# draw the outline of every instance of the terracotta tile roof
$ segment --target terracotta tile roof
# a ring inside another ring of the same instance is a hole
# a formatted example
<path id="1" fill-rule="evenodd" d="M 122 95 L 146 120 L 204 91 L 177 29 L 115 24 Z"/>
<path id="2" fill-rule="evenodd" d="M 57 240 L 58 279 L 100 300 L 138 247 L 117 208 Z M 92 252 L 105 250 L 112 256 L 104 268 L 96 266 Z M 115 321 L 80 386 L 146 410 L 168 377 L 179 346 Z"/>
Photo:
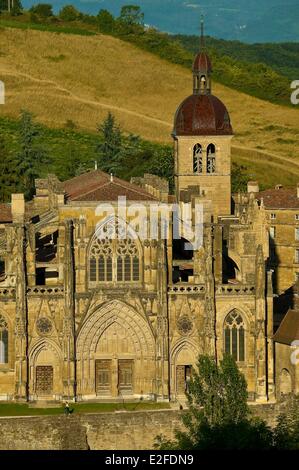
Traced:
<path id="1" fill-rule="evenodd" d="M 117 201 L 119 196 L 124 196 L 129 200 L 137 201 L 144 200 L 154 201 L 158 199 L 148 193 L 142 188 L 136 185 L 115 177 L 112 178 L 107 174 L 99 170 L 94 170 L 64 182 L 64 188 L 66 192 L 67 199 L 71 201 Z"/>
<path id="2" fill-rule="evenodd" d="M 12 219 L 11 208 L 9 204 L 0 203 L 0 223 L 3 223 L 12 222 Z"/>
<path id="3" fill-rule="evenodd" d="M 270 189 L 263 191 L 259 192 L 256 196 L 258 200 L 263 199 L 264 204 L 266 208 L 273 209 L 299 209 L 299 199 L 297 196 L 297 188 L 282 188 L 278 189 Z"/>
<path id="4" fill-rule="evenodd" d="M 290 309 L 285 316 L 282 321 L 279 327 L 274 336 L 274 341 L 280 343 L 290 345 L 294 341 L 299 339 L 299 311 Z"/>

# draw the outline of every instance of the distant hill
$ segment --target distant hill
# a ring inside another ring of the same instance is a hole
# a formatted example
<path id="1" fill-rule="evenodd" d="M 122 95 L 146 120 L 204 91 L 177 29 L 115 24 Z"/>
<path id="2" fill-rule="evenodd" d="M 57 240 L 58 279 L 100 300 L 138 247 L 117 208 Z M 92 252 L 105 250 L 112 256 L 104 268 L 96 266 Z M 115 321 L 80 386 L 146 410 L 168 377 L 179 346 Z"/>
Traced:
<path id="1" fill-rule="evenodd" d="M 164 143 L 171 143 L 171 133 L 174 113 L 180 102 L 193 91 L 191 70 L 168 62 L 127 42 L 105 35 L 86 36 L 39 31 L 2 28 L 0 32 L 0 76 L 6 86 L 6 105 L 0 107 L 0 115 L 15 117 L 19 115 L 20 109 L 27 109 L 33 112 L 37 120 L 50 127 L 61 128 L 69 119 L 81 130 L 94 132 L 98 123 L 102 121 L 110 109 L 124 130 L 137 134 L 148 140 Z M 234 145 L 264 151 L 267 155 L 247 151 L 234 152 L 234 161 L 247 166 L 249 176 L 269 185 L 275 183 L 279 172 L 279 183 L 293 184 L 299 180 L 299 114 L 298 110 L 263 101 L 214 82 L 213 91 L 228 107 L 235 133 Z"/>
<path id="2" fill-rule="evenodd" d="M 221 40 L 208 36 L 205 41 L 208 49 L 213 51 L 218 57 L 227 56 L 238 61 L 257 64 L 262 63 L 270 67 L 278 73 L 285 76 L 290 80 L 294 80 L 299 79 L 299 43 L 281 43 L 247 44 L 237 41 Z M 194 54 L 198 49 L 198 35 L 170 35 L 169 38 L 179 42 L 188 50 Z"/>
<path id="3" fill-rule="evenodd" d="M 204 13 L 206 20 L 206 27 L 209 34 L 214 37 L 226 39 L 234 39 L 249 43 L 262 42 L 278 42 L 299 41 L 299 13 L 298 0 L 210 0 L 203 2 L 199 0 L 135 0 L 131 2 L 127 0 L 72 0 L 56 0 L 48 2 L 53 4 L 56 11 L 63 5 L 73 3 L 79 10 L 89 13 L 96 14 L 102 7 L 109 10 L 117 16 L 122 5 L 130 3 L 140 5 L 144 11 L 146 23 L 155 26 L 159 29 L 167 32 L 185 34 L 197 34 L 199 27 L 199 16 Z M 39 2 L 31 0 L 23 0 L 23 4 L 27 7 Z"/>

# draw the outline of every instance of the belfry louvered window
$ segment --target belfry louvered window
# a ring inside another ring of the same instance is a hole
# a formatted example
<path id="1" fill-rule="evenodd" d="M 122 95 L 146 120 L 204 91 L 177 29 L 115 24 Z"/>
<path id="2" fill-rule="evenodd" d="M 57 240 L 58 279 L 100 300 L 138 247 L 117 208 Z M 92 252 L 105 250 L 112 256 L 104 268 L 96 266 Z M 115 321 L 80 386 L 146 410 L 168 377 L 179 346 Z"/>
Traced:
<path id="1" fill-rule="evenodd" d="M 193 172 L 196 173 L 202 173 L 203 169 L 202 149 L 202 146 L 199 144 L 196 144 L 193 149 Z"/>
<path id="2" fill-rule="evenodd" d="M 216 169 L 216 149 L 214 144 L 209 144 L 207 148 L 207 173 L 215 173 Z"/>
<path id="3" fill-rule="evenodd" d="M 140 279 L 140 259 L 138 247 L 135 239 L 128 230 L 126 234 L 126 238 L 123 237 L 123 230 L 126 230 L 125 224 L 113 219 L 108 222 L 95 235 L 89 253 L 89 279 L 91 283 L 112 282 L 138 282 Z"/>
<path id="4" fill-rule="evenodd" d="M 225 319 L 224 328 L 224 349 L 225 353 L 230 354 L 237 362 L 241 362 L 245 360 L 245 327 L 243 319 L 239 312 L 236 310 L 231 311 Z"/>

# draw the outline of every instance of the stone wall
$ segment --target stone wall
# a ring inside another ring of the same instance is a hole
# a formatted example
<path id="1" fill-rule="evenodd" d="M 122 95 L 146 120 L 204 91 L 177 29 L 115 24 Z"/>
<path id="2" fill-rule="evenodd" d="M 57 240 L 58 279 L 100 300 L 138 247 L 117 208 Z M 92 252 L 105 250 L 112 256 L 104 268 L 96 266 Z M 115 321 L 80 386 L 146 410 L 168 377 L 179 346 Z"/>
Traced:
<path id="1" fill-rule="evenodd" d="M 63 415 L 59 416 L 21 417 L 0 418 L 0 450 L 121 450 L 138 450 L 153 449 L 154 438 L 161 433 L 168 438 L 173 438 L 175 429 L 181 427 L 181 412 L 176 410 L 164 410 L 162 411 L 130 412 L 123 412 L 75 415 L 68 417 Z M 267 421 L 272 427 L 275 423 L 277 414 L 281 411 L 281 407 L 277 405 L 253 405 L 251 408 L 254 415 L 258 416 Z"/>
<path id="2" fill-rule="evenodd" d="M 174 434 L 174 429 L 180 426 L 180 412 L 173 410 L 163 411 L 131 412 L 104 413 L 67 416 L 52 416 L 0 418 L 0 450 L 76 450 L 133 450 L 153 449 L 154 438 L 159 434 L 164 434 L 167 438 L 172 438 Z"/>

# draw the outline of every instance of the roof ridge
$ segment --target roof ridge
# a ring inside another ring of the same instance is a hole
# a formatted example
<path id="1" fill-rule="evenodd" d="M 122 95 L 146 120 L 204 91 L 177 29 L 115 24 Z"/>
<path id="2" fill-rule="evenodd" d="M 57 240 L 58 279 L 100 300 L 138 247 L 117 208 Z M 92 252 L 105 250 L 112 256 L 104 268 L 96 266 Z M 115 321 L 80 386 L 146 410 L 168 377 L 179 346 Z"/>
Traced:
<path id="1" fill-rule="evenodd" d="M 89 190 L 83 193 L 78 194 L 78 197 L 83 197 L 93 192 L 110 184 L 112 182 L 108 181 L 104 183 L 100 185 L 101 186 L 96 185 Z M 73 200 L 76 200 L 77 196 L 75 196 L 74 195 Z"/>

